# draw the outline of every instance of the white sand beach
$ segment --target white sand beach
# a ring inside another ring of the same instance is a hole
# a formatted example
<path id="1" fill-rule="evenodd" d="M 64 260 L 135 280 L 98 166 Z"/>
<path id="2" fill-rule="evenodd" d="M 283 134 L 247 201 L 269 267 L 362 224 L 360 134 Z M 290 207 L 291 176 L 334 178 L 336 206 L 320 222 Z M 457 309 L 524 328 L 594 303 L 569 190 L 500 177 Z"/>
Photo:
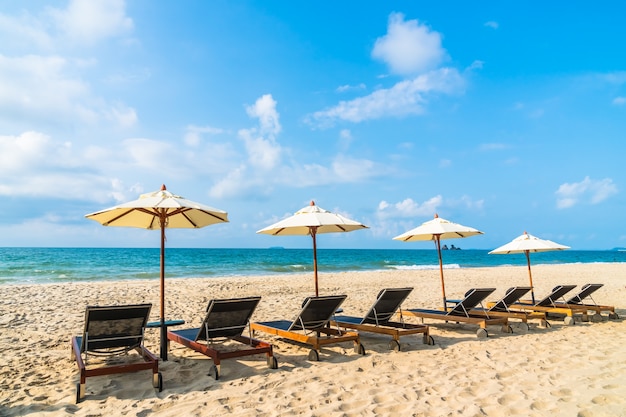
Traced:
<path id="1" fill-rule="evenodd" d="M 307 361 L 308 349 L 261 333 L 255 336 L 273 343 L 279 369 L 268 369 L 264 355 L 222 361 L 220 380 L 208 375 L 212 360 L 172 342 L 168 361 L 160 363 L 165 388 L 159 393 L 152 387 L 150 371 L 88 378 L 86 400 L 75 405 L 75 386 L 78 381 L 78 368 L 71 358 L 70 337 L 82 333 L 85 306 L 151 302 L 153 306 L 151 319 L 158 319 L 159 291 L 158 281 L 139 281 L 0 286 L 0 416 L 206 416 L 210 415 L 261 416 L 295 415 L 308 416 L 578 416 L 626 416 L 626 324 L 621 318 L 626 316 L 626 264 L 533 265 L 533 276 L 537 298 L 547 294 L 556 284 L 604 283 L 594 297 L 599 304 L 614 305 L 620 319 L 564 325 L 562 321 L 551 321 L 551 328 L 540 328 L 533 322 L 529 330 L 514 322 L 512 335 L 490 328 L 488 339 L 477 339 L 475 326 L 429 321 L 435 346 L 424 345 L 419 335 L 403 338 L 399 353 L 388 349 L 389 336 L 363 334 L 361 340 L 368 353 L 363 357 L 354 352 L 352 343 L 322 349 L 321 362 Z M 262 299 L 252 321 L 295 318 L 303 299 L 313 293 L 312 274 L 284 276 L 166 280 L 166 316 L 171 319 L 185 319 L 189 328 L 199 326 L 209 299 L 262 295 Z M 348 294 L 343 307 L 347 315 L 365 314 L 381 288 L 408 286 L 415 288 L 403 307 L 441 308 L 441 294 L 438 270 L 319 274 L 320 295 Z M 460 298 L 471 287 L 496 287 L 492 299 L 500 299 L 508 287 L 529 283 L 526 267 L 498 267 L 445 270 L 447 297 Z M 147 329 L 147 347 L 158 354 L 158 331 Z"/>

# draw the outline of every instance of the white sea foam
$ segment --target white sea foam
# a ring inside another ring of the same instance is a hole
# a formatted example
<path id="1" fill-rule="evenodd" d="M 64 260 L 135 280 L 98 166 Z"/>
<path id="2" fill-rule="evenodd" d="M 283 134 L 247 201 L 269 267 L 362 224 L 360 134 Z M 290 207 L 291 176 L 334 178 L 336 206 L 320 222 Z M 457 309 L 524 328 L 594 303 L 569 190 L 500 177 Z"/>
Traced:
<path id="1" fill-rule="evenodd" d="M 389 265 L 388 267 L 393 269 L 402 270 L 430 270 L 439 269 L 439 265 Z M 442 269 L 459 269 L 461 268 L 459 264 L 444 264 Z"/>

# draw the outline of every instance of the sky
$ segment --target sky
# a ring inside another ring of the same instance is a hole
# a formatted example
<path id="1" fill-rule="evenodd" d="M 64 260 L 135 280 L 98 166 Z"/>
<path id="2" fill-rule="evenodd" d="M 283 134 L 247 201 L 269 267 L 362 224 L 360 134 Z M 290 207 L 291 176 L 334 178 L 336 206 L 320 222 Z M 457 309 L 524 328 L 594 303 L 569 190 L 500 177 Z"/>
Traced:
<path id="1" fill-rule="evenodd" d="M 88 0 L 15 2 L 0 0 L 0 247 L 157 247 L 158 231 L 103 226 L 83 216 L 166 186 L 175 194 L 228 212 L 230 222 L 195 230 L 168 230 L 167 247 L 309 248 L 310 238 L 265 236 L 255 232 L 315 201 L 318 206 L 364 223 L 369 229 L 348 233 L 319 235 L 318 248 L 432 249 L 432 242 L 399 242 L 391 239 L 435 216 L 482 230 L 485 235 L 448 242 L 462 248 L 493 249 L 526 232 L 579 250 L 626 247 L 626 111 L 626 5 L 622 2 L 528 2 L 286 1 L 187 0 L 183 2 L 143 0 Z"/>

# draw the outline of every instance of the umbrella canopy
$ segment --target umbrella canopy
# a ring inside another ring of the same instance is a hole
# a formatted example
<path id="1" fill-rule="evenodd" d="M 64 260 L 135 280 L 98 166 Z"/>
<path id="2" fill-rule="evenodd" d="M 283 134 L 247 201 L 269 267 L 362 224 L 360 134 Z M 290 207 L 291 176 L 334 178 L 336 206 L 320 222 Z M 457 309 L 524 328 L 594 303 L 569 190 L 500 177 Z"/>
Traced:
<path id="1" fill-rule="evenodd" d="M 105 226 L 131 227 L 153 230 L 157 229 L 161 231 L 160 276 L 160 289 L 161 355 L 162 359 L 167 360 L 166 338 L 164 322 L 165 264 L 165 228 L 200 228 L 217 223 L 228 222 L 227 212 L 191 201 L 167 191 L 164 184 L 159 191 L 143 194 L 136 200 L 125 203 L 96 212 L 88 214 L 84 217 L 97 221 Z"/>
<path id="2" fill-rule="evenodd" d="M 319 296 L 318 285 L 317 251 L 316 242 L 316 235 L 323 233 L 335 233 L 348 232 L 368 228 L 368 227 L 356 221 L 347 218 L 339 214 L 333 213 L 315 205 L 314 201 L 311 201 L 310 205 L 299 210 L 293 215 L 258 231 L 256 233 L 275 235 L 311 235 L 313 243 L 313 258 L 315 289 L 315 295 Z"/>
<path id="3" fill-rule="evenodd" d="M 442 291 L 444 310 L 447 311 L 447 307 L 443 269 L 443 265 L 441 253 L 441 246 L 440 242 L 442 239 L 463 238 L 483 234 L 483 232 L 473 228 L 456 223 L 454 223 L 442 218 L 435 214 L 434 219 L 423 223 L 419 226 L 393 238 L 395 240 L 399 240 L 407 242 L 416 241 L 434 241 L 438 253 L 440 274 Z"/>
<path id="4" fill-rule="evenodd" d="M 528 269 L 531 291 L 532 301 L 535 302 L 530 259 L 530 252 L 540 252 L 562 250 L 569 249 L 569 246 L 562 245 L 549 240 L 544 240 L 524 232 L 525 233 L 514 239 L 510 242 L 489 252 L 489 254 L 504 254 L 525 253 L 527 260 Z"/>

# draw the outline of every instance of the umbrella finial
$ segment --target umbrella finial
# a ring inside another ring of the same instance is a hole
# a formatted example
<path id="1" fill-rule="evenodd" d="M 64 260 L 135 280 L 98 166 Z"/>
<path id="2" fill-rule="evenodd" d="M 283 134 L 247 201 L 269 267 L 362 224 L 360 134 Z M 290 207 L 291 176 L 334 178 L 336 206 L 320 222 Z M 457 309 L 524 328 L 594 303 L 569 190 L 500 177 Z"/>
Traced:
<path id="1" fill-rule="evenodd" d="M 310 206 L 315 206 L 315 202 L 312 200 L 311 199 Z"/>
<path id="2" fill-rule="evenodd" d="M 161 191 L 165 191 L 166 189 L 166 188 L 165 184 L 162 184 L 161 189 Z"/>
<path id="3" fill-rule="evenodd" d="M 437 213 L 435 213 L 434 218 L 438 218 L 439 217 Z"/>

